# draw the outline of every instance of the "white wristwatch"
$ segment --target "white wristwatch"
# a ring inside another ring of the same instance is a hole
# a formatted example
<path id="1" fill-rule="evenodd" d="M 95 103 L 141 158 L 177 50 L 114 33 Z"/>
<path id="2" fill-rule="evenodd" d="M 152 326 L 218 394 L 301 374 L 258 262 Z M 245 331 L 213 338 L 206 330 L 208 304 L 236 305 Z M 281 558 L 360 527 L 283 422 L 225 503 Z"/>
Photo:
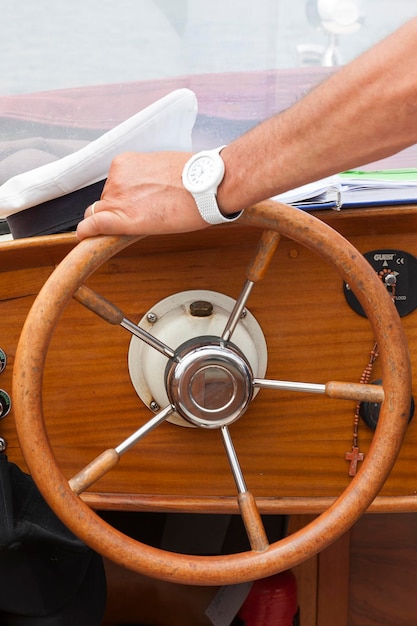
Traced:
<path id="1" fill-rule="evenodd" d="M 235 220 L 241 215 L 241 211 L 237 213 L 227 216 L 222 214 L 218 206 L 216 198 L 217 189 L 223 179 L 225 171 L 224 163 L 220 153 L 225 146 L 211 150 L 199 152 L 192 156 L 185 165 L 182 174 L 182 181 L 184 186 L 193 196 L 201 216 L 207 223 L 212 224 L 228 223 Z"/>

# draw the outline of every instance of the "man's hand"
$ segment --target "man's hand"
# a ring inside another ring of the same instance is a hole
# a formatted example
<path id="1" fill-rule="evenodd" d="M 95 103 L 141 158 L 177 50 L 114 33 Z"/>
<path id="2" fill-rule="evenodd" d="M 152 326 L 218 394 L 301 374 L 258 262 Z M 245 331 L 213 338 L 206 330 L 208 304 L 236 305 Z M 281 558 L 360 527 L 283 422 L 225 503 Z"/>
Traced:
<path id="1" fill-rule="evenodd" d="M 181 178 L 183 167 L 192 154 L 180 152 L 161 152 L 157 153 L 127 153 L 119 155 L 112 163 L 101 198 L 94 205 L 94 215 L 90 206 L 86 209 L 84 219 L 78 224 L 77 235 L 79 239 L 102 234 L 132 234 L 139 235 L 162 234 L 199 230 L 208 226 L 201 217 L 192 196 L 183 186 Z"/>

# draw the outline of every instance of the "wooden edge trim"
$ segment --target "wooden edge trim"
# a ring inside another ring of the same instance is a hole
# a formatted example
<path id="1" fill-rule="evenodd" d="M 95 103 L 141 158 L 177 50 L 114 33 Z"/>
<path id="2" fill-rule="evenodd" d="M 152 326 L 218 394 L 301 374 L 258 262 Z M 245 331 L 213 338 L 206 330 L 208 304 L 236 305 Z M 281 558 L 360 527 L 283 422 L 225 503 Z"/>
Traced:
<path id="1" fill-rule="evenodd" d="M 131 494 L 108 494 L 87 492 L 82 494 L 81 499 L 92 508 L 98 510 L 120 510 L 176 513 L 193 512 L 223 514 L 239 514 L 238 499 L 231 497 L 150 496 Z M 302 514 L 320 514 L 335 502 L 336 498 L 328 497 L 318 497 L 314 498 L 302 497 L 264 498 L 256 498 L 257 508 L 261 514 L 281 514 L 285 515 Z M 413 496 L 378 496 L 366 511 L 368 513 L 404 513 L 417 511 L 417 495 Z"/>

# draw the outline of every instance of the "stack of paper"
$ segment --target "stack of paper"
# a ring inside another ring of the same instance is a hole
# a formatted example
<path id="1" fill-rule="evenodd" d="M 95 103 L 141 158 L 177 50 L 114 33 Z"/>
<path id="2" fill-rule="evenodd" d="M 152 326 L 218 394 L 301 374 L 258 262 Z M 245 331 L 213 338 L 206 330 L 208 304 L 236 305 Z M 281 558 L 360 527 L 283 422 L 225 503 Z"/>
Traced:
<path id="1" fill-rule="evenodd" d="M 352 170 L 341 173 L 295 189 L 280 195 L 274 196 L 276 200 L 308 210 L 332 208 L 337 210 L 346 207 L 363 207 L 399 204 L 417 204 L 417 169 L 396 169 L 372 171 Z"/>

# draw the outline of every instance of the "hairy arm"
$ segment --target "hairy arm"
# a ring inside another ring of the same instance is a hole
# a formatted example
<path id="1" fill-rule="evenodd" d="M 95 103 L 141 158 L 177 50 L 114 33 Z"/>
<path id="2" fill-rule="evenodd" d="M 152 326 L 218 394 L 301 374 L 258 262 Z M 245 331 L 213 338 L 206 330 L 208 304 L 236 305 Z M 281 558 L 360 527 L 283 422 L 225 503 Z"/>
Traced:
<path id="1" fill-rule="evenodd" d="M 385 157 L 417 142 L 417 19 L 413 19 L 395 33 L 343 68 L 288 110 L 262 124 L 230 145 L 222 154 L 230 176 L 226 176 L 219 194 L 219 202 L 225 212 L 232 212 L 260 200 L 323 177 Z"/>
<path id="2" fill-rule="evenodd" d="M 231 214 L 254 203 L 331 174 L 391 155 L 417 142 L 417 17 L 325 81 L 292 107 L 266 121 L 233 142 L 222 151 L 226 169 L 224 179 L 218 190 L 218 203 L 224 213 Z M 113 162 L 101 200 L 96 205 L 95 215 L 88 207 L 85 218 L 78 227 L 78 238 L 99 234 L 156 234 L 191 231 L 207 226 L 199 216 L 193 197 L 182 187 L 181 176 L 183 167 L 190 155 L 186 153 L 170 152 L 149 154 L 131 153 L 120 155 Z"/>

